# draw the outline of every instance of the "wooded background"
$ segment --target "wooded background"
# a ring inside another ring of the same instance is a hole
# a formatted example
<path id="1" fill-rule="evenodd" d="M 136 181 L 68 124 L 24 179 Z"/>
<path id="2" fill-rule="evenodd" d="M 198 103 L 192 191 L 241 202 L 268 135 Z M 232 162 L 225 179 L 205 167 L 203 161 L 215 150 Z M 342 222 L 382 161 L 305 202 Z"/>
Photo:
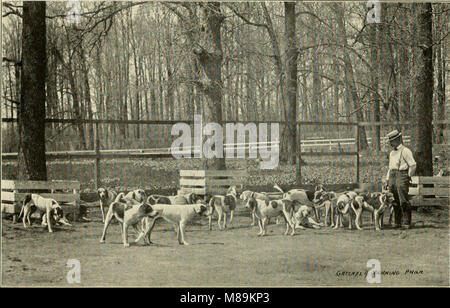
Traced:
<path id="1" fill-rule="evenodd" d="M 94 148 L 94 125 L 49 123 L 44 128 L 26 127 L 37 113 L 28 112 L 32 106 L 45 106 L 45 119 L 191 120 L 195 114 L 202 114 L 205 122 L 240 121 L 282 121 L 282 150 L 287 161 L 293 165 L 299 138 L 343 138 L 355 135 L 352 127 L 314 125 L 300 126 L 300 135 L 295 134 L 295 121 L 334 122 L 351 122 L 410 121 L 411 125 L 365 126 L 360 128 L 360 146 L 362 150 L 378 151 L 382 149 L 380 138 L 394 127 L 411 137 L 411 146 L 420 165 L 418 174 L 432 174 L 432 144 L 448 144 L 447 128 L 443 123 L 448 116 L 449 26 L 450 5 L 445 3 L 381 3 L 380 23 L 366 23 L 367 2 L 332 3 L 308 2 L 250 2 L 236 3 L 200 2 L 81 2 L 80 23 L 70 22 L 66 17 L 68 9 L 65 2 L 3 2 L 2 71 L 2 118 L 20 118 L 18 123 L 2 123 L 2 152 L 26 152 L 22 148 L 28 130 L 44 138 L 45 150 L 81 150 Z M 171 145 L 170 125 L 106 125 L 99 125 L 103 149 L 166 147 Z M 45 85 L 43 98 L 31 87 L 23 88 L 27 65 L 36 63 L 39 54 L 45 58 L 33 82 Z M 40 6 L 40 14 L 27 14 L 26 7 Z M 225 161 L 218 159 L 211 164 L 217 168 L 224 168 Z M 40 164 L 36 160 L 26 164 L 30 170 Z M 34 44 L 25 29 L 33 30 Z M 39 137 L 31 138 L 33 145 Z"/>

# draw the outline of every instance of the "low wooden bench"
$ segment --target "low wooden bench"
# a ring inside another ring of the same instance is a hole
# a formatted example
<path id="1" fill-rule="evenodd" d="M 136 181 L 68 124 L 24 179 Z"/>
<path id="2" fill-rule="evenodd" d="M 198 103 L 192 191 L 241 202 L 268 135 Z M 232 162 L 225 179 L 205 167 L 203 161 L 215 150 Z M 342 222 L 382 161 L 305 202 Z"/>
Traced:
<path id="1" fill-rule="evenodd" d="M 246 170 L 180 170 L 180 189 L 177 193 L 181 194 L 194 193 L 201 195 L 210 194 L 225 194 L 230 186 L 235 186 L 239 189 L 242 189 L 247 174 Z"/>
<path id="2" fill-rule="evenodd" d="M 1 209 L 2 213 L 12 214 L 14 224 L 17 220 L 18 214 L 20 213 L 23 201 L 26 195 L 30 193 L 36 193 L 42 196 L 55 199 L 61 206 L 65 215 L 72 213 L 75 221 L 80 201 L 80 196 L 79 192 L 80 188 L 80 183 L 77 181 L 27 181 L 5 180 L 1 180 Z"/>
<path id="3" fill-rule="evenodd" d="M 413 176 L 411 179 L 412 184 L 409 189 L 409 193 L 412 206 L 448 206 L 450 199 L 449 200 L 450 194 L 450 177 L 446 176 L 438 177 L 440 176 Z"/>

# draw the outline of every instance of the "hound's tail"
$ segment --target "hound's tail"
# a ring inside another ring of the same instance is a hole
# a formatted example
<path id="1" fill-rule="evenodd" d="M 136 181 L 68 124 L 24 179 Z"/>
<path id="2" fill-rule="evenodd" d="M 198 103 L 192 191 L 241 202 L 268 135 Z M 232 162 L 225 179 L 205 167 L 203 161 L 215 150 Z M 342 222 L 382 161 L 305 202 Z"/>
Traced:
<path id="1" fill-rule="evenodd" d="M 209 216 L 213 215 L 215 208 L 215 196 L 213 196 L 209 201 L 209 207 L 207 211 L 207 215 Z"/>
<path id="2" fill-rule="evenodd" d="M 125 193 L 121 192 L 122 193 L 119 193 L 116 197 L 114 201 L 117 202 L 123 202 L 123 198 L 125 197 Z"/>
<path id="3" fill-rule="evenodd" d="M 275 183 L 274 188 L 278 190 L 282 193 L 284 194 L 284 191 L 276 184 Z"/>

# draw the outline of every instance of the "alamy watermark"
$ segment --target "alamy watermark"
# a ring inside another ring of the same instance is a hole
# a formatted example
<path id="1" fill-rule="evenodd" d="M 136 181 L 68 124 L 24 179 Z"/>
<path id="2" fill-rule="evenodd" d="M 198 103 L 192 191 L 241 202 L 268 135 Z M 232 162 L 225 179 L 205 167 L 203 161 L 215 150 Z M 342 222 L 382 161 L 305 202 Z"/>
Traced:
<path id="1" fill-rule="evenodd" d="M 369 269 L 370 267 L 370 269 L 367 273 L 366 279 L 368 283 L 381 283 L 381 264 L 379 260 L 377 259 L 369 259 L 366 264 Z"/>
<path id="2" fill-rule="evenodd" d="M 77 259 L 68 259 L 67 264 L 66 262 L 66 267 L 69 267 L 70 269 L 67 274 L 66 277 L 68 283 L 71 284 L 77 283 L 81 283 L 81 265 L 79 260 Z"/>
<path id="3" fill-rule="evenodd" d="M 366 20 L 367 24 L 380 23 L 381 23 L 381 5 L 379 1 L 377 0 L 371 0 L 366 3 L 366 6 L 368 10 L 366 17 Z"/>
<path id="4" fill-rule="evenodd" d="M 193 134 L 190 126 L 185 123 L 178 123 L 172 126 L 171 136 L 180 136 L 174 140 L 171 146 L 171 152 L 174 157 L 178 159 L 185 158 L 223 158 L 225 152 L 225 158 L 245 158 L 247 146 L 249 151 L 249 158 L 257 158 L 258 152 L 261 159 L 261 169 L 273 169 L 277 167 L 279 162 L 279 123 L 270 123 L 270 140 L 268 140 L 268 129 L 269 127 L 267 123 L 249 123 L 245 124 L 239 123 L 229 123 L 225 124 L 225 136 L 226 143 L 224 143 L 224 128 L 219 123 L 208 123 L 202 126 L 202 117 L 196 114 L 194 117 Z M 203 135 L 208 136 L 208 139 L 202 145 Z M 248 143 L 246 143 L 246 136 L 248 136 Z"/>

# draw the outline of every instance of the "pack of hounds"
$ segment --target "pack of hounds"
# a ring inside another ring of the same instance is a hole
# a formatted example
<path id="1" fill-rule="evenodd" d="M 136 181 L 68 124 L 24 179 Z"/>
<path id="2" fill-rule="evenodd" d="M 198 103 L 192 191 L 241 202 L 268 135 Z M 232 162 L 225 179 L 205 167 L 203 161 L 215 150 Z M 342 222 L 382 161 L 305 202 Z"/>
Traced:
<path id="1" fill-rule="evenodd" d="M 335 229 L 343 227 L 343 217 L 347 216 L 348 228 L 362 230 L 362 213 L 366 211 L 370 212 L 376 230 L 382 230 L 384 213 L 390 213 L 389 224 L 391 223 L 393 210 L 392 203 L 394 201 L 392 193 L 384 190 L 380 192 L 368 192 L 350 191 L 340 192 L 326 191 L 322 185 L 316 186 L 314 190 L 294 189 L 285 191 L 276 184 L 274 188 L 278 190 L 278 194 L 245 190 L 238 196 L 235 186 L 230 187 L 225 195 L 213 195 L 207 194 L 203 196 L 193 193 L 172 196 L 156 195 L 147 195 L 143 189 L 134 190 L 127 193 L 118 193 L 112 189 L 102 188 L 97 190 L 104 225 L 100 242 L 104 244 L 109 225 L 115 219 L 119 222 L 124 247 L 129 247 L 128 236 L 128 230 L 131 225 L 136 232 L 136 243 L 142 240 L 148 245 L 152 244 L 151 239 L 151 234 L 156 222 L 162 218 L 174 225 L 179 244 L 188 245 L 185 239 L 185 229 L 188 223 L 201 216 L 208 217 L 208 228 L 212 231 L 212 218 L 217 215 L 217 222 L 219 230 L 225 230 L 228 224 L 232 223 L 233 215 L 238 203 L 242 203 L 251 212 L 252 226 L 259 225 L 258 237 L 266 235 L 266 226 L 272 218 L 283 219 L 286 226 L 285 235 L 294 235 L 296 229 L 331 227 Z M 60 205 L 54 199 L 44 198 L 36 194 L 28 194 L 23 202 L 22 210 L 19 217 L 23 215 L 23 222 L 25 229 L 30 223 L 30 216 L 34 210 L 38 210 L 44 214 L 42 218 L 44 224 L 48 226 L 48 230 L 52 233 L 52 224 L 61 224 L 70 225 L 65 218 Z M 324 221 L 321 223 L 321 212 L 324 212 Z"/>

